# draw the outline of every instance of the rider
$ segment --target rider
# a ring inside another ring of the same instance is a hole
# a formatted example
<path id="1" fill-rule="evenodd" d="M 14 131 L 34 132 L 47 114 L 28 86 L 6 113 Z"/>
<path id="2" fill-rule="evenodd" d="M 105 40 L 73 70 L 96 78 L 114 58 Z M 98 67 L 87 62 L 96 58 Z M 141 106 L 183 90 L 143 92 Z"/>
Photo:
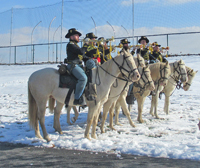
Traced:
<path id="1" fill-rule="evenodd" d="M 70 41 L 69 42 L 67 45 L 66 49 L 67 55 L 67 59 L 65 59 L 65 63 L 69 64 L 67 66 L 67 67 L 72 74 L 78 79 L 76 86 L 75 93 L 75 98 L 73 104 L 76 105 L 84 105 L 84 102 L 82 94 L 83 94 L 87 81 L 87 77 L 83 69 L 81 68 L 83 67 L 82 63 L 82 59 L 84 56 L 85 52 L 84 48 L 80 48 L 77 43 L 79 42 L 79 38 L 82 34 L 75 29 L 76 28 L 72 28 L 70 29 L 69 29 L 67 34 L 66 34 L 65 38 L 69 38 Z"/>
<path id="2" fill-rule="evenodd" d="M 127 40 L 129 39 L 123 39 L 121 40 L 120 41 L 120 42 L 123 46 L 122 50 L 119 52 L 121 53 L 125 51 L 123 50 L 128 51 L 129 47 L 129 45 L 127 44 L 131 43 Z"/>
<path id="3" fill-rule="evenodd" d="M 149 61 L 149 51 L 148 47 L 146 47 L 149 42 L 149 39 L 145 36 L 141 36 L 141 38 L 137 41 L 144 46 L 143 47 L 142 49 L 140 48 L 138 48 L 136 53 L 138 54 L 139 53 L 144 59 L 147 64 Z"/>
<path id="4" fill-rule="evenodd" d="M 99 50 L 101 53 L 100 57 L 101 55 L 101 64 L 102 64 L 108 60 L 107 56 L 110 52 L 110 48 L 109 50 L 107 44 L 109 41 L 105 41 L 104 37 L 100 37 L 99 39 L 98 37 L 98 41 L 101 41 L 99 45 Z"/>
<path id="5" fill-rule="evenodd" d="M 160 50 L 161 45 L 160 45 L 156 42 L 154 42 L 153 52 L 150 56 L 150 63 L 155 63 L 157 60 L 161 62 L 167 62 L 167 59 L 164 58 L 161 53 Z"/>
<path id="6" fill-rule="evenodd" d="M 97 38 L 92 32 L 91 33 L 87 33 L 85 38 L 89 38 L 89 41 L 87 46 L 85 55 L 90 58 L 97 59 L 97 60 L 100 65 L 101 61 L 100 54 L 101 54 L 99 50 L 97 50 L 99 49 L 95 47 L 96 43 L 95 41 Z"/>

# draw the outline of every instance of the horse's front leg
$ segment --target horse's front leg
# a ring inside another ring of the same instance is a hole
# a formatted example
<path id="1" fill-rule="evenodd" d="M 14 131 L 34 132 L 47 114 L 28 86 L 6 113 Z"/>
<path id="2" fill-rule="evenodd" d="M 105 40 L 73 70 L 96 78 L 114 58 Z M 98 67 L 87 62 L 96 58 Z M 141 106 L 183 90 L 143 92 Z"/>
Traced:
<path id="1" fill-rule="evenodd" d="M 157 91 L 155 96 L 153 96 L 154 100 L 154 114 L 156 118 L 156 119 L 160 119 L 159 115 L 158 117 L 157 109 L 158 103 L 159 93 L 161 92 Z"/>
<path id="2" fill-rule="evenodd" d="M 110 101 L 106 101 L 108 102 L 104 103 L 103 108 L 103 113 L 102 120 L 100 128 L 101 129 L 101 133 L 105 133 L 104 126 L 107 116 L 109 110 L 112 104 Z"/>
<path id="3" fill-rule="evenodd" d="M 126 100 L 126 95 L 122 95 L 124 96 L 120 97 L 120 104 L 124 112 L 124 113 L 128 119 L 129 120 L 129 124 L 133 127 L 136 127 L 132 120 L 131 121 L 130 113 L 127 106 L 126 102 L 125 98 Z"/>
<path id="4" fill-rule="evenodd" d="M 100 106 L 100 102 L 96 105 L 93 103 L 91 101 L 88 107 L 89 107 L 87 118 L 87 124 L 84 135 L 85 137 L 86 138 L 90 140 L 89 133 L 90 128 L 93 121 L 94 116 L 95 112 L 99 109 L 96 109 Z"/>
<path id="5" fill-rule="evenodd" d="M 73 123 L 75 123 L 79 115 L 79 113 L 76 107 L 77 106 L 73 106 L 73 110 L 75 115 L 75 117 L 73 117 Z"/>
<path id="6" fill-rule="evenodd" d="M 72 124 L 70 121 L 70 113 L 72 106 L 68 106 L 67 109 L 67 122 L 69 125 L 73 125 Z"/>
<path id="7" fill-rule="evenodd" d="M 155 95 L 152 95 L 151 103 L 150 112 L 151 115 L 154 116 L 154 112 L 153 114 L 154 111 L 155 101 Z"/>
<path id="8" fill-rule="evenodd" d="M 91 137 L 95 139 L 96 139 L 96 128 L 98 121 L 99 116 L 101 109 L 102 106 L 99 105 L 97 108 L 97 109 L 94 113 L 93 121 L 92 130 Z"/>
<path id="9" fill-rule="evenodd" d="M 164 108 L 164 112 L 167 114 L 169 114 L 169 108 L 170 96 L 166 95 L 165 94 L 165 99 Z"/>
<path id="10" fill-rule="evenodd" d="M 111 108 L 110 106 L 109 115 L 110 123 L 109 127 L 113 130 L 116 130 L 113 125 L 113 122 L 114 110 L 116 102 L 117 101 L 113 102 Z"/>
<path id="11" fill-rule="evenodd" d="M 56 104 L 56 106 L 54 110 L 54 126 L 53 126 L 56 132 L 57 131 L 60 133 L 58 134 L 63 134 L 63 133 L 60 126 L 60 117 L 61 111 L 63 107 L 64 104 L 61 103 L 57 101 Z"/>
<path id="12" fill-rule="evenodd" d="M 118 99 L 115 106 L 115 125 L 119 125 L 121 126 L 123 125 L 119 123 L 119 114 L 121 105 L 120 104 L 120 98 L 118 98 Z"/>
<path id="13" fill-rule="evenodd" d="M 138 116 L 137 121 L 138 119 L 139 123 L 144 123 L 144 120 L 142 118 L 142 114 L 144 102 L 146 97 L 139 96 L 141 97 L 137 98 L 138 110 Z"/>

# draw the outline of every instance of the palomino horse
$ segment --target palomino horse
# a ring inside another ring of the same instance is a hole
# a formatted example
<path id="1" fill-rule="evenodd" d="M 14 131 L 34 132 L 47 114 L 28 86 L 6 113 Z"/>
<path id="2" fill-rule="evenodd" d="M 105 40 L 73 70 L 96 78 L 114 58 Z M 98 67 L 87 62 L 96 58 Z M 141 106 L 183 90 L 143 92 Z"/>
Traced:
<path id="1" fill-rule="evenodd" d="M 38 119 L 43 132 L 43 136 L 47 141 L 51 140 L 48 135 L 45 126 L 45 113 L 47 100 L 51 97 L 56 100 L 56 106 L 54 109 L 54 127 L 55 131 L 57 131 L 62 135 L 62 131 L 60 126 L 60 122 L 59 117 L 60 119 L 61 110 L 64 104 L 66 96 L 69 90 L 68 88 L 59 88 L 59 74 L 57 70 L 53 68 L 46 68 L 37 71 L 32 74 L 29 78 L 28 85 L 29 112 L 29 120 L 30 126 L 34 128 L 36 137 L 41 138 L 43 137 L 40 135 Z M 126 52 L 125 54 L 116 57 L 108 61 L 101 66 L 93 70 L 93 79 L 99 79 L 99 82 L 97 86 L 97 95 L 96 102 L 93 101 L 87 102 L 89 109 L 87 120 L 87 126 L 85 132 L 85 137 L 89 139 L 89 129 L 93 121 L 93 126 L 92 137 L 96 138 L 95 131 L 98 110 L 99 106 L 102 102 L 107 100 L 110 88 L 116 78 L 120 73 L 124 74 L 122 77 L 128 81 L 137 81 L 140 76 L 133 59 L 132 55 Z M 72 94 L 70 98 L 69 105 L 73 107 L 74 94 Z M 50 101 L 50 103 L 55 103 L 55 101 Z M 50 107 L 54 107 L 54 105 L 50 105 Z"/>
<path id="2" fill-rule="evenodd" d="M 166 114 L 169 114 L 169 107 L 170 97 L 175 89 L 176 87 L 176 81 L 175 79 L 177 78 L 171 77 L 169 80 L 168 84 L 165 87 L 162 92 L 164 92 L 165 96 L 165 99 L 164 110 Z M 183 87 L 184 91 L 188 91 L 191 85 L 192 81 L 193 80 L 195 76 L 198 71 L 195 71 L 189 67 L 185 66 L 186 68 L 188 80 L 187 82 L 183 82 Z M 170 65 L 171 67 L 171 64 Z"/>
<path id="3" fill-rule="evenodd" d="M 116 80 L 116 83 L 113 84 L 111 88 L 107 102 L 106 103 L 105 102 L 103 107 L 104 111 L 108 111 L 112 105 L 111 101 L 112 102 L 116 101 L 116 100 L 119 96 L 120 98 L 123 93 L 123 89 L 126 90 L 127 90 L 126 85 L 128 86 L 129 84 L 128 85 L 127 81 L 121 80 Z M 70 107 L 72 106 L 68 106 L 67 109 L 67 122 L 70 126 L 72 123 L 70 121 L 70 111 L 72 107 L 75 115 L 72 119 L 72 122 L 75 122 L 77 119 L 79 115 L 78 110 L 77 112 L 76 106 Z M 137 67 L 143 67 L 145 66 L 145 62 L 143 58 L 140 54 L 136 54 L 138 55 L 133 57 L 133 58 Z M 129 120 L 130 125 L 134 126 L 131 119 L 130 118 L 129 111 L 127 114 L 127 117 Z M 120 73 L 119 77 L 121 78 L 122 76 Z"/>
<path id="4" fill-rule="evenodd" d="M 169 64 L 170 66 L 171 74 L 169 79 L 167 85 L 166 84 L 162 90 L 157 90 L 156 95 L 154 96 L 152 95 L 151 105 L 150 112 L 151 115 L 155 115 L 153 114 L 153 110 L 154 108 L 157 112 L 158 98 L 160 93 L 166 86 L 168 89 L 171 85 L 172 84 L 173 84 L 179 81 L 180 79 L 182 83 L 183 82 L 186 82 L 188 80 L 187 73 L 184 62 L 182 60 L 182 59 L 178 61 L 176 61 L 174 62 Z M 169 84 L 169 87 L 168 86 Z M 157 119 L 157 116 L 156 117 Z"/>
<path id="5" fill-rule="evenodd" d="M 167 84 L 170 73 L 171 73 L 169 63 L 162 63 L 158 62 L 158 63 L 151 64 L 150 63 L 149 68 L 151 72 L 151 75 L 152 79 L 154 82 L 155 87 L 155 91 L 158 90 L 162 90 L 163 86 L 165 86 Z M 141 89 L 140 88 L 139 85 L 134 85 L 133 88 L 134 97 L 136 98 L 138 106 L 138 116 L 137 120 L 141 123 L 143 123 L 144 122 L 142 118 L 142 113 L 144 102 L 147 96 L 149 95 L 151 91 L 149 89 L 145 89 L 140 92 L 137 91 Z M 156 114 L 155 115 L 159 118 L 156 110 Z"/>
<path id="6" fill-rule="evenodd" d="M 115 130 L 112 123 L 114 111 L 114 109 L 117 99 L 122 95 L 124 91 L 128 89 L 128 86 L 132 83 L 121 80 L 116 80 L 116 83 L 113 84 L 110 90 L 109 96 L 107 101 L 104 103 L 103 108 L 103 115 L 101 125 L 101 133 L 104 133 L 104 127 L 105 121 L 107 117 L 108 111 L 110 112 L 110 128 L 114 130 Z M 140 57 L 142 56 L 138 54 L 137 57 L 133 57 L 135 62 L 137 66 L 145 66 L 145 63 L 143 57 Z M 131 126 L 135 127 L 135 126 L 131 119 L 130 114 L 128 110 L 124 110 L 127 117 Z M 121 75 L 118 76 L 121 78 Z M 126 104 L 126 102 L 123 103 Z M 127 94 L 127 91 L 126 92 Z"/>
<path id="7" fill-rule="evenodd" d="M 119 99 L 117 96 L 115 103 L 114 102 L 110 110 L 110 128 L 114 130 L 116 129 L 113 126 L 113 120 L 114 108 L 117 101 L 121 106 L 125 114 L 129 120 L 130 125 L 134 127 L 136 126 L 131 124 L 133 124 L 133 123 L 130 117 L 130 113 L 127 107 L 126 102 L 126 97 L 128 91 L 128 87 L 121 93 Z M 154 84 L 151 78 L 150 71 L 149 67 L 148 66 L 146 67 L 139 67 L 138 69 L 141 76 L 141 77 L 138 82 L 137 80 L 135 83 L 140 84 L 141 87 L 146 89 L 147 88 L 151 89 L 149 90 L 153 90 L 155 89 Z M 104 125 L 106 118 L 107 115 L 103 115 L 101 128 L 101 132 L 104 133 Z M 119 113 L 115 113 L 115 119 L 117 118 L 118 121 L 118 117 Z M 117 90 L 115 89 L 112 95 L 116 94 Z"/>

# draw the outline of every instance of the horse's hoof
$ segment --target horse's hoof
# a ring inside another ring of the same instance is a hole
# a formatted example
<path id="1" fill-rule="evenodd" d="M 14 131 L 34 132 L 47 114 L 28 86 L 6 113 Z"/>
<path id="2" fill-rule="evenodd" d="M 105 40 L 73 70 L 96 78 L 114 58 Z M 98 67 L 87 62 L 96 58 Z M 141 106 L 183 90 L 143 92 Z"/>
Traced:
<path id="1" fill-rule="evenodd" d="M 129 124 L 133 127 L 136 127 L 133 123 Z"/>
<path id="2" fill-rule="evenodd" d="M 115 125 L 124 126 L 118 122 L 116 123 L 115 124 Z"/>
<path id="3" fill-rule="evenodd" d="M 76 118 L 74 117 L 71 119 L 74 124 L 76 122 Z"/>
<path id="4" fill-rule="evenodd" d="M 109 127 L 113 130 L 115 131 L 117 130 L 113 127 Z"/>
<path id="5" fill-rule="evenodd" d="M 98 139 L 96 137 L 96 135 L 92 135 L 90 136 L 94 139 Z"/>
<path id="6" fill-rule="evenodd" d="M 91 139 L 88 134 L 87 136 L 84 137 L 87 138 L 88 140 L 92 140 Z"/>
<path id="7" fill-rule="evenodd" d="M 48 135 L 44 138 L 47 142 L 50 142 L 51 140 Z"/>
<path id="8" fill-rule="evenodd" d="M 62 135 L 64 133 L 61 131 L 58 133 Z"/>
<path id="9" fill-rule="evenodd" d="M 44 138 L 40 135 L 38 134 L 34 136 L 38 137 L 36 138 L 42 139 Z"/>

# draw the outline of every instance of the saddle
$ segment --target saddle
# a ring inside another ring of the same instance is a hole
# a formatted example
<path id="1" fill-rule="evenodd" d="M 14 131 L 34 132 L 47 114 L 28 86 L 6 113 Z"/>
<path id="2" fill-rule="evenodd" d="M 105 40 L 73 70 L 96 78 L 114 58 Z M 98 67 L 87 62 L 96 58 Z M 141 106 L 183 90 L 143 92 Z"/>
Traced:
<path id="1" fill-rule="evenodd" d="M 64 88 L 69 88 L 69 91 L 66 97 L 65 102 L 66 106 L 68 105 L 71 94 L 73 91 L 74 90 L 75 92 L 77 81 L 79 80 L 66 68 L 68 67 L 64 64 L 58 65 L 59 68 L 58 71 L 60 75 L 59 82 L 59 87 Z M 85 96 L 89 102 L 95 100 L 96 96 L 97 96 L 96 89 L 96 85 L 92 83 L 90 83 L 91 75 L 92 74 L 87 71 L 86 70 L 86 74 L 88 78 L 89 79 L 87 84 L 85 88 Z"/>

